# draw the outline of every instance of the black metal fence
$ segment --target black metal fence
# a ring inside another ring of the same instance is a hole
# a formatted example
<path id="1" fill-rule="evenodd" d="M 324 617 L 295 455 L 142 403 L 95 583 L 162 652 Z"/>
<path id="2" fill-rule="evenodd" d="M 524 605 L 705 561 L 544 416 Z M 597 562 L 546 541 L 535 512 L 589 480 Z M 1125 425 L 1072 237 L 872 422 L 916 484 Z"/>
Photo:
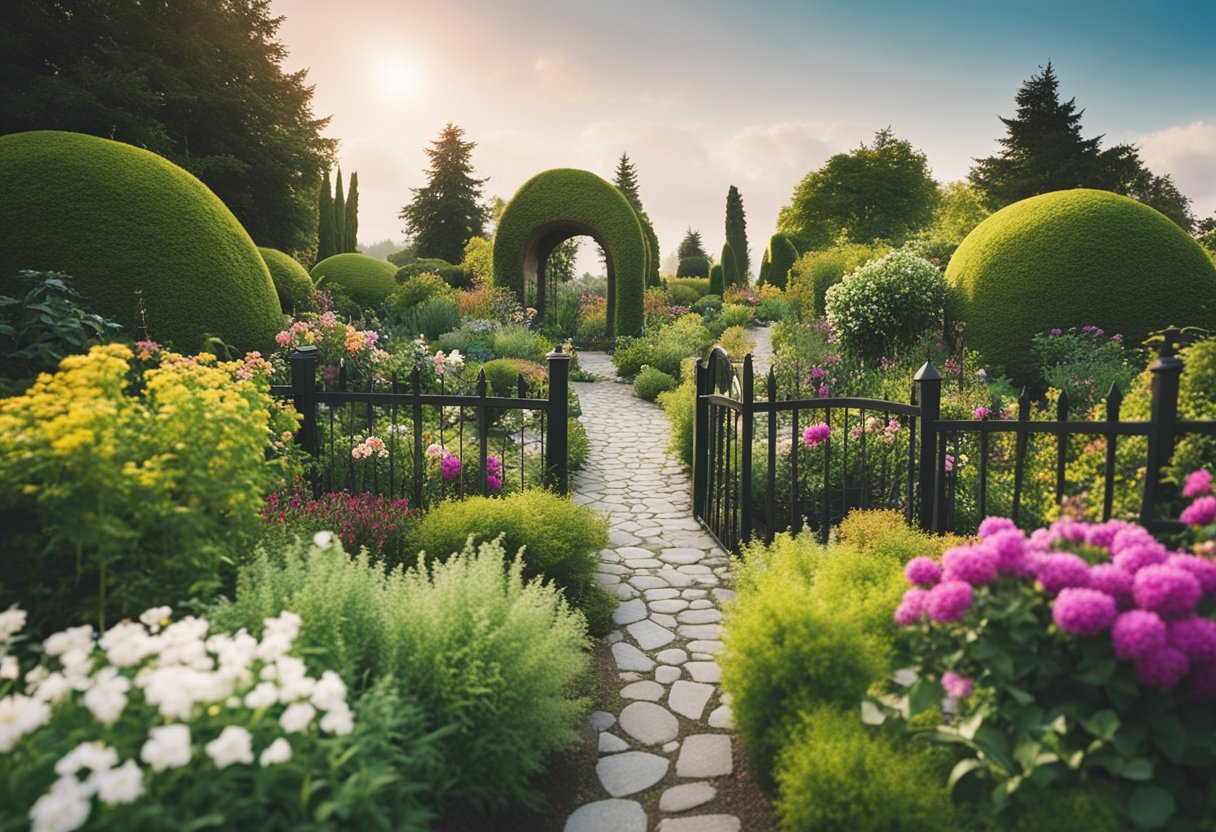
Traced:
<path id="1" fill-rule="evenodd" d="M 316 346 L 299 346 L 290 357 L 291 384 L 272 386 L 273 395 L 290 399 L 302 418 L 295 440 L 318 464 L 310 477 L 313 494 L 339 490 L 369 490 L 389 496 L 409 498 L 412 506 L 425 508 L 435 488 L 426 488 L 428 439 L 445 448 L 451 445 L 457 458 L 463 460 L 468 450 L 475 450 L 475 467 L 449 479 L 438 478 L 438 497 L 493 493 L 491 456 L 498 461 L 499 478 L 517 477 L 520 489 L 528 486 L 525 473 L 529 454 L 539 454 L 540 482 L 532 482 L 565 495 L 568 489 L 569 356 L 559 346 L 547 356 L 548 373 L 547 394 L 538 397 L 522 375 L 517 376 L 515 397 L 490 396 L 484 369 L 477 374 L 473 394 L 424 393 L 420 369 L 415 368 L 404 381 L 394 373 L 389 379 L 355 389 L 340 370 L 333 390 L 317 383 L 318 359 Z M 359 437 L 379 432 L 386 435 L 366 450 L 373 465 L 364 467 L 352 453 Z M 502 415 L 513 412 L 534 414 L 536 424 L 530 429 L 522 417 L 516 430 L 494 426 Z"/>
<path id="2" fill-rule="evenodd" d="M 1169 463 L 1179 437 L 1189 434 L 1216 436 L 1216 422 L 1179 420 L 1178 400 L 1182 362 L 1176 354 L 1178 332 L 1168 331 L 1152 370 L 1153 377 L 1150 419 L 1135 421 L 1120 420 L 1121 394 L 1114 386 L 1106 397 L 1104 421 L 1072 420 L 1067 395 L 1060 395 L 1054 421 L 1031 419 L 1032 401 L 1023 389 L 1016 419 L 960 420 L 941 418 L 942 376 L 927 362 L 914 376 L 909 404 L 867 398 L 803 397 L 797 387 L 779 396 L 775 371 L 769 370 L 763 397 L 757 400 L 751 355 L 738 368 L 720 346 L 697 363 L 693 466 L 694 514 L 728 551 L 758 537 L 770 540 L 777 531 L 800 532 L 807 523 L 826 541 L 829 529 L 854 508 L 892 508 L 903 512 L 908 523 L 933 532 L 960 531 L 957 512 L 964 447 L 977 449 L 976 493 L 966 496 L 979 519 L 994 509 L 990 493 L 990 459 L 997 436 L 1013 434 L 1012 498 L 998 508 L 1019 523 L 1024 516 L 1028 447 L 1034 434 L 1055 437 L 1054 501 L 1064 501 L 1071 437 L 1099 437 L 1104 443 L 1102 518 L 1111 518 L 1118 444 L 1123 437 L 1147 437 L 1139 521 L 1154 532 L 1181 531 L 1181 523 L 1158 516 L 1172 497 L 1162 492 L 1161 471 Z M 800 461 L 799 443 L 814 444 L 817 459 Z M 818 434 L 804 439 L 800 431 L 814 418 Z M 779 464 L 790 470 L 777 477 Z"/>

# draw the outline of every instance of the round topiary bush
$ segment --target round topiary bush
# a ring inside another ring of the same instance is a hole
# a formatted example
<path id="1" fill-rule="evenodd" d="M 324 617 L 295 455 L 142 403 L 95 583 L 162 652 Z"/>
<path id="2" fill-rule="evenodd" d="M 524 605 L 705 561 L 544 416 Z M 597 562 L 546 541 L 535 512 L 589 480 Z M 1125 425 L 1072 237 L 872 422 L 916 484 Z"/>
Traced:
<path id="1" fill-rule="evenodd" d="M 1004 208 L 982 222 L 962 241 L 946 272 L 947 282 L 958 292 L 968 345 L 980 351 L 986 360 L 1021 382 L 1033 382 L 1037 368 L 1030 346 L 1032 336 L 1056 327 L 1096 325 L 1111 333 L 1122 333 L 1127 344 L 1140 343 L 1148 333 L 1170 325 L 1216 327 L 1216 269 L 1198 244 L 1166 216 L 1134 200 L 1104 191 L 1078 189 L 1035 196 Z"/>
<path id="2" fill-rule="evenodd" d="M 135 332 L 136 291 L 142 291 L 150 337 L 185 352 L 200 350 L 210 335 L 238 349 L 270 351 L 283 320 L 269 271 L 252 240 L 227 207 L 197 178 L 156 154 L 125 144 L 86 135 L 54 131 L 38 131 L 0 136 L 0 252 L 0 294 L 14 293 L 18 270 L 58 271 L 71 275 L 87 309 L 115 320 Z"/>
<path id="3" fill-rule="evenodd" d="M 327 258 L 314 266 L 311 272 L 311 276 L 317 287 L 323 289 L 329 284 L 334 284 L 353 300 L 365 309 L 375 309 L 397 288 L 396 276 L 398 269 L 386 261 L 366 255 L 355 253 L 342 253 Z"/>
<path id="4" fill-rule="evenodd" d="M 261 247 L 257 248 L 269 270 L 282 309 L 286 314 L 293 315 L 312 309 L 313 282 L 307 271 L 292 257 L 276 249 Z"/>
<path id="5" fill-rule="evenodd" d="M 680 260 L 677 269 L 677 277 L 682 278 L 705 278 L 710 275 L 711 267 L 707 258 L 700 255 L 693 255 Z"/>

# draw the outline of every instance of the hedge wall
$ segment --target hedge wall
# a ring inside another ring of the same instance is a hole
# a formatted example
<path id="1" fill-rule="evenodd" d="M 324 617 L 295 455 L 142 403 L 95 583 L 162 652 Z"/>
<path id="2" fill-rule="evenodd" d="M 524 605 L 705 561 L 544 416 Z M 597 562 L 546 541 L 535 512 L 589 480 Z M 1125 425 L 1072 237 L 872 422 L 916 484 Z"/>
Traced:
<path id="1" fill-rule="evenodd" d="M 333 284 L 339 287 L 354 301 L 365 309 L 376 309 L 397 287 L 396 276 L 398 269 L 391 263 L 367 255 L 355 253 L 342 253 L 327 258 L 314 266 L 310 274 L 318 288 L 324 289 L 327 284 Z"/>
<path id="2" fill-rule="evenodd" d="M 88 310 L 109 317 L 135 331 L 135 290 L 143 292 L 150 337 L 184 352 L 201 350 L 210 335 L 241 350 L 271 351 L 283 318 L 269 270 L 253 241 L 221 200 L 195 177 L 160 156 L 134 146 L 86 135 L 54 131 L 38 131 L 0 136 L 0 294 L 13 293 L 18 270 L 60 271 L 73 276 Z"/>
<path id="3" fill-rule="evenodd" d="M 504 210 L 495 234 L 493 256 L 495 284 L 511 289 L 522 302 L 524 298 L 524 267 L 529 245 L 535 246 L 544 232 L 559 232 L 567 226 L 575 235 L 596 232 L 612 265 L 610 284 L 608 335 L 632 335 L 640 332 L 643 324 L 643 297 L 647 263 L 647 242 L 638 216 L 617 188 L 593 173 L 574 169 L 554 169 L 537 175 L 521 186 Z"/>

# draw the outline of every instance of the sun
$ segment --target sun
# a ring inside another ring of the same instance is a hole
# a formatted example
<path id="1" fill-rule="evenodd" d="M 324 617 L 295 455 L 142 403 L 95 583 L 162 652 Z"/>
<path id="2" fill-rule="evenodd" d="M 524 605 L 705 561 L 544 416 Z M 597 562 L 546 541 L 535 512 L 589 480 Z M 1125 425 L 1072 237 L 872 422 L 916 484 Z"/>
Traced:
<path id="1" fill-rule="evenodd" d="M 400 98 L 408 96 L 415 92 L 419 86 L 420 78 L 417 68 L 412 64 L 400 58 L 394 58 L 381 59 L 378 67 L 377 74 L 378 83 L 381 91 L 387 96 L 393 98 Z"/>

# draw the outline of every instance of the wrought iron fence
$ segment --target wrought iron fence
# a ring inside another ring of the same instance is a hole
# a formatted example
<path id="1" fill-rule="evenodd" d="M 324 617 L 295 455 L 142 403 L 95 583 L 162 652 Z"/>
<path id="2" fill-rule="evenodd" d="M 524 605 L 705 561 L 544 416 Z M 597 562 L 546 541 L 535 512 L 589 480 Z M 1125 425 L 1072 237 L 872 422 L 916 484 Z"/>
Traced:
<path id="1" fill-rule="evenodd" d="M 1021 522 L 1027 495 L 1027 461 L 1033 436 L 1054 437 L 1054 502 L 1066 500 L 1066 473 L 1074 437 L 1093 437 L 1105 443 L 1101 474 L 1103 519 L 1111 518 L 1116 487 L 1118 443 L 1126 437 L 1145 437 L 1143 490 L 1140 496 L 1139 521 L 1154 532 L 1181 531 L 1180 522 L 1159 516 L 1176 496 L 1165 492 L 1160 477 L 1182 435 L 1216 436 L 1216 422 L 1179 420 L 1178 399 L 1182 362 L 1176 355 L 1178 333 L 1170 329 L 1151 368 L 1153 379 L 1149 420 L 1121 420 L 1122 394 L 1114 386 L 1105 398 L 1105 419 L 1098 421 L 1072 419 L 1066 394 L 1057 401 L 1055 420 L 1031 419 L 1032 401 L 1023 389 L 1016 419 L 962 420 L 941 418 L 942 377 L 928 362 L 914 375 L 909 403 L 854 397 L 804 397 L 798 387 L 779 393 L 775 372 L 770 370 L 758 399 L 750 354 L 737 367 L 720 346 L 697 363 L 693 466 L 694 514 L 727 550 L 759 537 L 769 540 L 780 530 L 800 531 L 808 524 L 823 538 L 851 509 L 880 507 L 901 510 L 907 521 L 929 531 L 972 531 L 979 518 L 1000 511 Z M 1013 439 L 1009 500 L 992 498 L 992 454 L 1004 437 Z M 960 474 L 973 449 L 976 459 L 973 493 L 963 493 Z M 805 439 L 801 432 L 814 417 L 818 433 Z M 960 519 L 959 507 L 968 505 L 970 521 Z"/>
<path id="2" fill-rule="evenodd" d="M 416 368 L 403 380 L 395 373 L 383 382 L 353 386 L 341 370 L 332 389 L 317 382 L 317 347 L 301 346 L 290 356 L 291 384 L 272 386 L 272 394 L 292 401 L 303 420 L 294 440 L 318 463 L 310 476 L 314 496 L 326 491 L 367 490 L 391 496 L 409 498 L 413 506 L 424 507 L 434 498 L 493 493 L 490 477 L 496 464 L 505 485 L 524 487 L 541 486 L 566 494 L 568 487 L 569 356 L 559 346 L 547 356 L 548 369 L 547 390 L 543 396 L 519 374 L 514 396 L 491 396 L 484 370 L 478 372 L 471 395 L 454 392 L 424 393 L 420 370 Z M 429 439 L 442 448 L 453 447 L 461 469 L 450 478 L 427 471 Z M 374 436 L 378 441 L 362 453 L 371 459 L 366 465 L 352 451 L 361 444 L 357 438 Z M 518 427 L 499 424 L 507 414 L 519 414 Z M 529 484 L 526 470 L 538 467 L 540 475 Z M 475 468 L 463 461 L 471 449 L 475 454 Z M 532 425 L 524 416 L 533 414 Z M 530 467 L 529 457 L 538 461 Z"/>

